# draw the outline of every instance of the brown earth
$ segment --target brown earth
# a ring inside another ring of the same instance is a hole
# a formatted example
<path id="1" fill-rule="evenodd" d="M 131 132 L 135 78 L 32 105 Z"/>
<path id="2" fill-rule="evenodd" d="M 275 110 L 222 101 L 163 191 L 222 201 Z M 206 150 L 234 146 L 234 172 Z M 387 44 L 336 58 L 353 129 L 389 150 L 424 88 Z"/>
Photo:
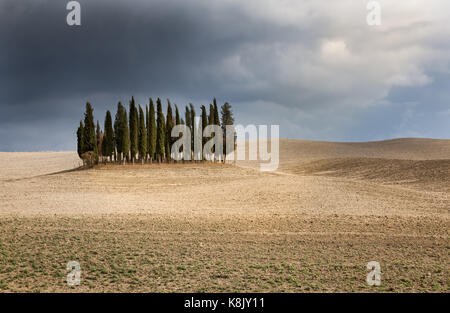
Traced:
<path id="1" fill-rule="evenodd" d="M 100 166 L 93 169 L 70 171 L 81 163 L 74 152 L 0 153 L 0 291 L 106 291 L 185 292 L 208 291 L 303 292 L 332 291 L 449 292 L 450 140 L 399 139 L 372 143 L 338 143 L 286 140 L 280 141 L 280 166 L 277 172 L 262 173 L 254 169 L 218 164 L 203 164 Z M 382 273 L 382 286 L 370 288 L 366 283 L 366 264 L 372 260 L 380 262 Z M 70 287 L 66 284 L 66 264 L 72 260 L 79 261 L 82 271 L 80 286 Z M 242 166 L 255 167 L 251 162 L 238 162 Z"/>

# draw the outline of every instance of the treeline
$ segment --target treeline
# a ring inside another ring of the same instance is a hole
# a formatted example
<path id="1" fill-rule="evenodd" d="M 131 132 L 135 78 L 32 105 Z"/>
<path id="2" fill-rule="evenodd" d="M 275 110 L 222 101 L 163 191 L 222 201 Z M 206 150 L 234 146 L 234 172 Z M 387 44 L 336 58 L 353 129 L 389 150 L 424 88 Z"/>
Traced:
<path id="1" fill-rule="evenodd" d="M 185 107 L 184 118 L 182 117 L 176 104 L 173 111 L 169 98 L 166 115 L 164 115 L 160 97 L 156 101 L 156 112 L 153 100 L 149 98 L 149 104 L 142 108 L 139 104 L 137 107 L 133 96 L 130 101 L 128 111 L 119 101 L 113 124 L 111 112 L 107 109 L 102 130 L 98 119 L 95 126 L 92 104 L 86 102 L 86 110 L 77 130 L 77 152 L 87 166 L 102 162 L 110 162 L 122 164 L 127 163 L 134 163 L 173 162 L 172 146 L 179 138 L 170 136 L 175 125 L 184 125 L 190 129 L 192 147 L 194 143 L 194 134 L 200 131 L 196 122 L 196 112 L 192 103 Z M 234 125 L 234 120 L 230 103 L 224 103 L 220 108 L 220 119 L 216 98 L 209 106 L 209 115 L 207 108 L 202 104 L 201 109 L 201 134 L 208 125 L 215 125 L 219 126 L 223 136 L 223 151 L 226 151 L 225 133 L 227 125 Z M 225 161 L 224 154 L 215 156 L 215 160 Z M 209 139 L 202 136 L 202 147 Z"/>

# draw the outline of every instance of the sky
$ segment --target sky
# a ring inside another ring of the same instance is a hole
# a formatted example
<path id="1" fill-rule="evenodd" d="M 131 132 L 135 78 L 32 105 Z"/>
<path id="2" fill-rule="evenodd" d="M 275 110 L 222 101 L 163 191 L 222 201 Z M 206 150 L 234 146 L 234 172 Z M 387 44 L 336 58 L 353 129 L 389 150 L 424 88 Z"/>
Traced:
<path id="1" fill-rule="evenodd" d="M 200 104 L 209 105 L 215 96 L 220 105 L 227 101 L 232 105 L 236 123 L 245 125 L 252 124 L 280 125 L 280 137 L 333 141 L 369 141 L 405 137 L 450 138 L 450 0 L 380 0 L 381 26 L 370 26 L 367 22 L 367 0 L 134 0 L 79 0 L 81 8 L 81 25 L 69 26 L 66 21 L 67 13 L 67 0 L 0 0 L 0 151 L 76 150 L 76 131 L 88 100 L 93 105 L 95 118 L 102 125 L 107 108 L 114 116 L 118 100 L 127 105 L 132 95 L 140 105 L 148 105 L 149 97 L 167 99 L 181 107 L 193 102 L 199 112 Z"/>

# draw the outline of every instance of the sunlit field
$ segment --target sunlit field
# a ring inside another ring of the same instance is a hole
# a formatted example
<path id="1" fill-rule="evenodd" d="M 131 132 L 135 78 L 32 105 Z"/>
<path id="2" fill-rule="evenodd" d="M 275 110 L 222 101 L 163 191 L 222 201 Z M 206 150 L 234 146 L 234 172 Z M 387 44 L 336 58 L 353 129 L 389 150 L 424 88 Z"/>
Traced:
<path id="1" fill-rule="evenodd" d="M 450 141 L 436 140 L 403 139 L 385 142 L 345 144 L 291 140 L 282 140 L 280 144 L 280 168 L 275 172 L 262 173 L 250 163 L 228 164 L 215 163 L 132 165 L 101 165 L 85 170 L 72 170 L 81 164 L 75 152 L 0 153 L 0 290 L 16 292 L 102 292 L 106 291 L 159 292 L 405 292 L 449 292 L 449 259 L 450 159 Z M 379 261 L 382 270 L 381 286 L 369 286 L 366 282 L 368 261 Z M 79 286 L 69 286 L 66 282 L 68 261 L 78 261 L 81 267 L 81 282 Z"/>

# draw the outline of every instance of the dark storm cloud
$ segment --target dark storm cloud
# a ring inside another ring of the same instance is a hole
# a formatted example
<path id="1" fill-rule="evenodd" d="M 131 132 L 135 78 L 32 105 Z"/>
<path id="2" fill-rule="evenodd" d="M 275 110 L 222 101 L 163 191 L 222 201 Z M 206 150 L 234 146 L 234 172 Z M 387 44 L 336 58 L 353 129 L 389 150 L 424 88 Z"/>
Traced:
<path id="1" fill-rule="evenodd" d="M 265 42 L 277 37 L 288 40 L 289 32 L 281 27 L 265 24 L 260 20 L 250 21 L 245 13 L 232 6 L 221 11 L 218 18 L 213 5 L 207 5 L 205 1 L 115 1 L 98 0 L 94 1 L 80 1 L 82 9 L 82 26 L 70 28 L 65 22 L 66 14 L 65 1 L 39 1 L 24 8 L 15 1 L 7 1 L 1 17 L 8 30 L 2 33 L 2 40 L 5 44 L 2 54 L 4 74 L 8 79 L 2 86 L 0 101 L 14 105 L 46 97 L 73 96 L 112 91 L 130 93 L 155 91 L 164 93 L 176 91 L 181 94 L 202 94 L 210 88 L 211 93 L 220 92 L 219 74 L 213 71 L 225 57 L 237 53 L 239 48 L 248 42 Z"/>
<path id="2" fill-rule="evenodd" d="M 8 82 L 4 85 L 1 100 L 14 104 L 30 101 L 42 97 L 75 96 L 96 92 L 124 91 L 128 93 L 152 89 L 164 92 L 176 85 L 184 93 L 195 81 L 197 72 L 191 70 L 205 63 L 213 62 L 229 49 L 233 49 L 233 44 L 225 44 L 217 49 L 210 48 L 222 43 L 214 41 L 214 27 L 206 28 L 196 16 L 185 10 L 193 7 L 179 8 L 168 6 L 133 5 L 133 1 L 120 3 L 108 1 L 81 1 L 83 26 L 79 27 L 70 27 L 65 24 L 66 10 L 64 1 L 49 1 L 24 12 L 18 16 L 13 14 L 15 20 L 7 19 L 10 31 L 7 35 L 5 57 Z M 198 10 L 199 16 L 208 16 L 202 10 Z M 12 11 L 20 9 L 12 6 Z M 195 38 L 202 38 L 201 42 Z"/>
<path id="3" fill-rule="evenodd" d="M 66 1 L 58 0 L 14 1 L 6 0 L 0 3 L 0 150 L 75 149 L 74 131 L 86 101 L 91 101 L 95 107 L 96 119 L 102 120 L 106 107 L 114 111 L 117 101 L 127 102 L 133 94 L 140 104 L 146 104 L 149 97 L 169 97 L 182 106 L 189 102 L 206 105 L 215 95 L 220 101 L 229 101 L 234 105 L 238 123 L 280 123 L 282 136 L 319 139 L 353 139 L 352 126 L 359 127 L 360 140 L 401 133 L 398 129 L 354 122 L 356 117 L 363 121 L 367 113 L 382 117 L 392 111 L 399 120 L 404 119 L 395 102 L 400 102 L 418 87 L 427 86 L 441 92 L 425 91 L 431 98 L 444 92 L 445 88 L 432 79 L 444 79 L 448 74 L 429 74 L 435 69 L 448 67 L 448 58 L 441 56 L 450 48 L 442 43 L 440 29 L 430 29 L 427 23 L 411 24 L 418 36 L 412 36 L 407 27 L 376 33 L 364 25 L 365 6 L 356 6 L 351 1 L 343 0 L 340 4 L 317 1 L 274 1 L 196 0 L 176 1 L 172 0 L 132 1 L 104 0 L 80 0 L 82 12 L 81 26 L 71 27 L 66 24 Z M 402 100 L 389 91 L 397 86 L 402 87 Z M 417 102 L 430 101 L 416 94 Z M 423 129 L 414 130 L 419 135 L 427 133 Z M 429 134 L 437 137 L 441 128 Z M 349 14 L 344 18 L 338 14 Z"/>

